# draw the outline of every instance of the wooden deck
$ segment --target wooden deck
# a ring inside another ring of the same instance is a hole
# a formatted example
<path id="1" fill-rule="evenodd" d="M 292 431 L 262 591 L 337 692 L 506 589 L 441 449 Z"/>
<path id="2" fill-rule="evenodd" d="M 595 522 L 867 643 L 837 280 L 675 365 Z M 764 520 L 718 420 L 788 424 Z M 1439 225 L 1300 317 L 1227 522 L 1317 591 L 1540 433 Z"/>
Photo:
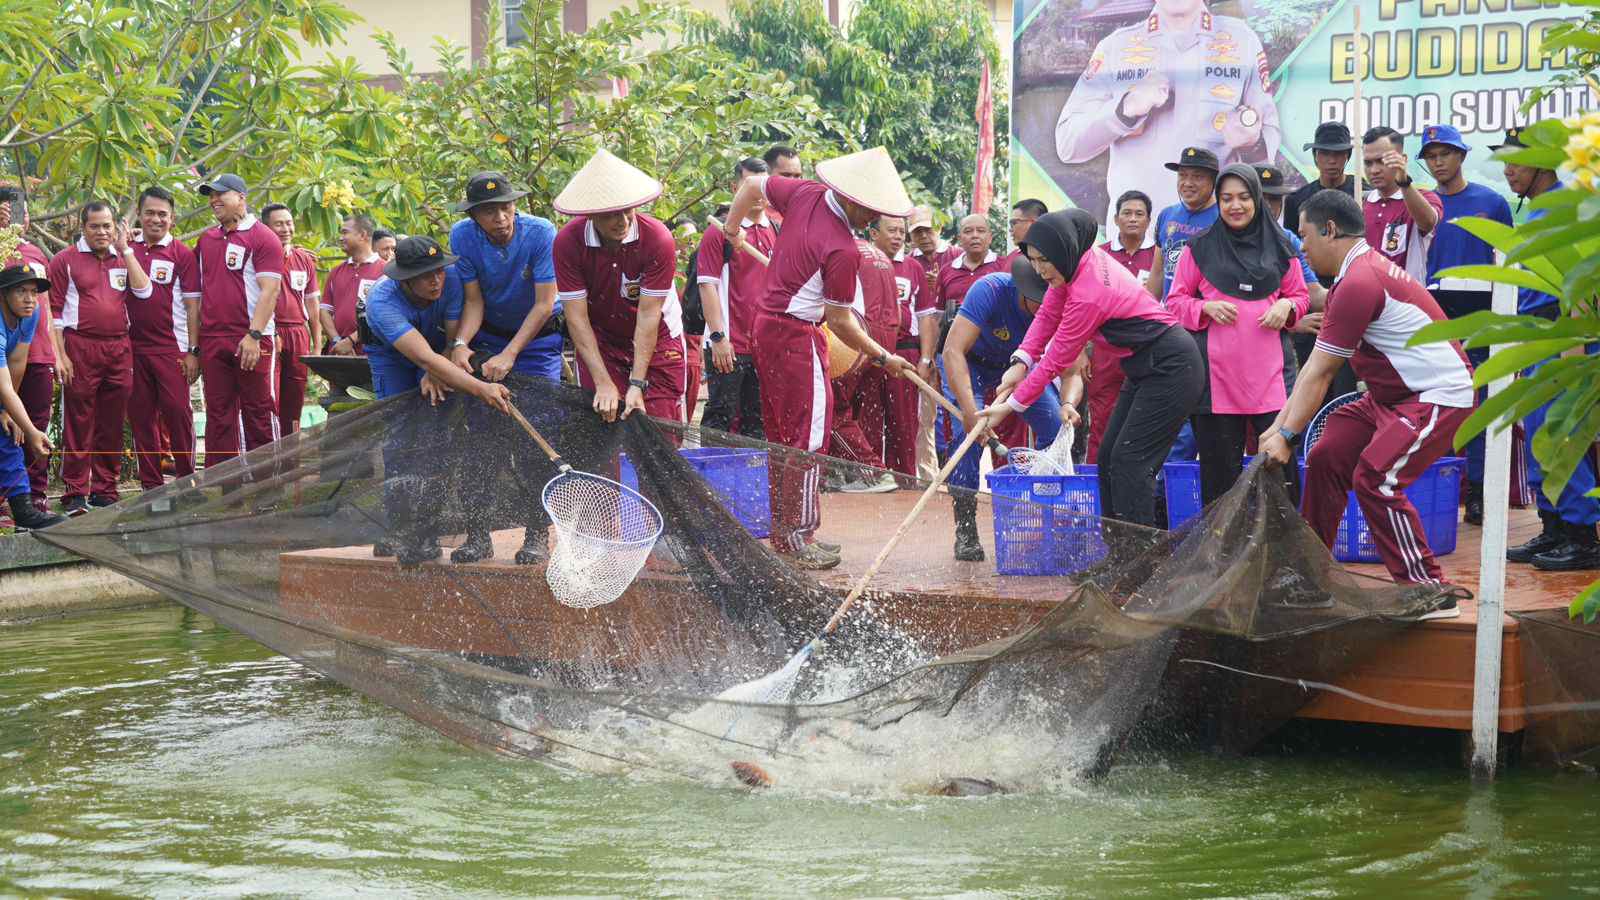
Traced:
<path id="1" fill-rule="evenodd" d="M 534 622 L 533 632 L 565 636 L 548 647 L 551 658 L 598 652 L 630 653 L 653 642 L 696 642 L 702 630 L 716 631 L 716 622 L 663 621 L 659 598 L 681 591 L 682 576 L 652 561 L 631 589 L 602 616 L 554 604 L 540 572 L 508 563 L 520 542 L 520 531 L 496 533 L 497 560 L 466 566 L 432 564 L 404 573 L 389 560 L 375 560 L 366 546 L 284 554 L 279 571 L 284 606 L 338 619 L 336 623 L 357 631 L 412 643 L 407 627 L 425 607 L 433 620 L 458 605 L 460 628 L 451 638 L 480 646 L 483 652 L 512 654 L 523 648 L 506 647 L 503 629 L 486 622 L 473 604 L 488 600 L 503 620 Z M 979 521 L 990 562 L 964 564 L 951 559 L 951 504 L 938 497 L 874 580 L 869 596 L 882 614 L 942 652 L 1011 633 L 1037 619 L 1072 588 L 1068 578 L 1003 576 L 994 571 L 991 527 Z M 1458 619 L 1420 623 L 1394 638 L 1341 680 L 1341 687 L 1401 708 L 1384 707 L 1325 692 L 1300 712 L 1301 717 L 1466 730 L 1470 724 L 1477 605 L 1469 601 Z M 846 591 L 866 568 L 915 501 L 915 493 L 902 491 L 885 495 L 825 494 L 821 537 L 843 545 L 843 565 L 818 577 L 827 586 Z M 1516 611 L 1563 607 L 1590 579 L 1591 573 L 1546 574 L 1524 565 L 1509 566 L 1506 607 Z M 1501 707 L 1509 710 L 1524 705 L 1522 647 L 1516 621 L 1505 619 Z M 1440 560 L 1450 581 L 1477 592 L 1481 529 L 1462 525 L 1455 553 Z M 1533 510 L 1512 510 L 1511 545 L 1527 540 L 1540 526 Z M 1514 732 L 1524 728 L 1524 717 L 1514 711 L 1501 717 L 1501 731 Z M 1351 570 L 1383 577 L 1381 565 L 1356 565 Z M 469 633 L 481 621 L 481 634 Z"/>

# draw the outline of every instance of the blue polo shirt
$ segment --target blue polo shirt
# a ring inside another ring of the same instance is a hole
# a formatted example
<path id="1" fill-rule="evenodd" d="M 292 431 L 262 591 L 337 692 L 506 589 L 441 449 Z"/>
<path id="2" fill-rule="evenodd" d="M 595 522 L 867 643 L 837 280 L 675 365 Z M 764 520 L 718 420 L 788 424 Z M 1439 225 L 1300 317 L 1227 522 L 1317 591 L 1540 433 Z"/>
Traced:
<path id="1" fill-rule="evenodd" d="M 510 338 L 521 326 L 535 302 L 535 284 L 554 284 L 556 279 L 552 251 L 556 230 L 549 220 L 518 212 L 511 240 L 503 247 L 493 244 L 482 229 L 470 218 L 455 222 L 450 231 L 450 251 L 460 257 L 454 266 L 462 284 L 477 283 L 484 300 L 484 325 L 508 336 L 495 335 L 482 328 L 474 340 L 474 346 L 492 352 L 503 350 Z M 531 341 L 519 357 L 519 371 L 523 357 L 559 355 L 562 339 L 558 333 Z M 558 297 L 554 309 L 558 313 L 563 307 Z"/>
<path id="2" fill-rule="evenodd" d="M 1164 283 L 1161 299 L 1163 303 L 1170 290 L 1183 248 L 1198 235 L 1211 227 L 1219 218 L 1219 206 L 1215 203 L 1199 211 L 1192 211 L 1181 202 L 1163 209 L 1158 216 L 1155 227 L 1155 238 L 1164 263 Z"/>
<path id="3" fill-rule="evenodd" d="M 1304 280 L 1307 285 L 1319 284 L 1319 281 L 1303 251 L 1303 243 L 1299 236 L 1290 231 L 1279 222 L 1279 228 L 1287 238 L 1292 249 L 1300 263 Z"/>
<path id="4" fill-rule="evenodd" d="M 8 498 L 28 495 L 32 491 L 22 448 L 12 440 L 8 432 L 0 429 L 0 498 Z M 20 320 L 14 327 L 5 323 L 3 313 L 0 313 L 0 366 L 8 363 L 7 357 L 23 343 L 32 343 L 40 317 L 48 307 L 48 298 L 41 297 L 41 302 L 33 314 Z M 0 377 L 5 377 L 1 371 Z"/>
<path id="5" fill-rule="evenodd" d="M 1486 281 L 1465 283 L 1455 278 L 1442 283 L 1438 273 L 1451 267 L 1469 265 L 1493 265 L 1495 261 L 1493 248 L 1452 221 L 1463 217 L 1478 217 L 1492 220 L 1509 226 L 1513 224 L 1510 206 L 1502 195 L 1485 185 L 1470 183 L 1457 194 L 1438 193 L 1444 208 L 1441 220 L 1434 232 L 1427 256 L 1427 287 L 1437 296 L 1447 292 L 1451 301 L 1444 312 L 1453 318 L 1491 307 L 1492 285 Z"/>
<path id="6" fill-rule="evenodd" d="M 968 361 L 989 368 L 1003 369 L 1007 367 L 1010 356 L 1020 345 L 1034 319 L 1033 315 L 1023 311 L 1013 279 L 1009 271 L 984 275 L 970 287 L 957 312 L 957 316 L 970 322 L 979 329 L 979 335 L 967 353 Z"/>
<path id="7" fill-rule="evenodd" d="M 462 284 L 455 270 L 447 270 L 444 288 L 439 299 L 424 307 L 417 307 L 405 296 L 398 282 L 385 278 L 371 289 L 366 300 L 366 318 L 375 340 L 364 346 L 374 375 L 374 387 L 380 399 L 415 387 L 424 371 L 393 346 L 396 340 L 411 331 L 419 332 L 435 352 L 443 352 L 446 333 L 446 323 L 460 320 L 464 299 Z"/>
<path id="8" fill-rule="evenodd" d="M 5 325 L 4 314 L 0 312 L 0 366 L 6 358 L 19 344 L 32 343 L 42 311 L 48 306 L 48 298 L 41 296 L 39 305 L 33 314 L 26 318 L 19 320 L 15 326 Z"/>
<path id="9" fill-rule="evenodd" d="M 1527 314 L 1534 310 L 1559 302 L 1557 297 L 1546 293 L 1536 291 L 1530 288 L 1519 288 L 1518 301 L 1518 314 Z M 1533 209 L 1528 213 L 1527 220 L 1532 220 L 1544 217 L 1548 211 L 1544 209 Z M 1565 189 L 1564 183 L 1558 181 L 1550 190 L 1560 190 Z"/>

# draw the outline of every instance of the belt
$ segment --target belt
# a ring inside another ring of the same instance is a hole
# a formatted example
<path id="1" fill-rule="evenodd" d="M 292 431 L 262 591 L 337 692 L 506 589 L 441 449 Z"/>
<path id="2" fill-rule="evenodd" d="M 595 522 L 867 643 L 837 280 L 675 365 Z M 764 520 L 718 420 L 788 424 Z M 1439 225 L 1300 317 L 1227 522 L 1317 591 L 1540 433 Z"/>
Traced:
<path id="1" fill-rule="evenodd" d="M 920 342 L 915 340 L 897 342 L 895 349 L 898 351 L 903 350 L 916 350 L 920 351 Z"/>
<path id="2" fill-rule="evenodd" d="M 564 332 L 564 316 L 560 313 L 554 313 L 546 321 L 543 327 L 533 338 L 533 340 Z M 492 325 L 486 321 L 482 321 L 479 327 L 480 332 L 508 341 L 514 338 L 516 334 L 516 330 L 508 330 Z"/>

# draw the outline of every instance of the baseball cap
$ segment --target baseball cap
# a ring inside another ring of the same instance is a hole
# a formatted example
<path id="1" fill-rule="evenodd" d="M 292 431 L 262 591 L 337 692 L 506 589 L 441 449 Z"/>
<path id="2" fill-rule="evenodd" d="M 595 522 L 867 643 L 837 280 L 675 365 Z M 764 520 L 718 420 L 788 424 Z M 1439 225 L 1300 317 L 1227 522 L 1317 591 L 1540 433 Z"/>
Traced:
<path id="1" fill-rule="evenodd" d="M 1283 196 L 1292 192 L 1285 182 L 1284 174 L 1277 167 L 1269 165 L 1255 165 L 1255 170 L 1261 183 L 1262 190 L 1264 194 L 1276 196 Z"/>
<path id="2" fill-rule="evenodd" d="M 1423 130 L 1421 151 L 1425 151 L 1430 144 L 1442 144 L 1466 152 L 1470 152 L 1470 147 L 1466 145 L 1459 130 L 1451 125 L 1429 125 Z"/>
<path id="3" fill-rule="evenodd" d="M 1332 121 L 1319 124 L 1315 131 L 1313 141 L 1304 145 L 1302 149 L 1309 150 L 1340 151 L 1353 151 L 1353 142 L 1351 133 L 1347 125 L 1341 122 Z"/>
<path id="4" fill-rule="evenodd" d="M 233 191 L 243 194 L 248 192 L 246 182 L 238 175 L 230 173 L 223 173 L 214 178 L 199 185 L 198 192 L 203 195 Z"/>
<path id="5" fill-rule="evenodd" d="M 914 208 L 908 218 L 907 229 L 908 234 L 920 228 L 930 228 L 934 227 L 932 210 L 928 207 L 919 206 Z"/>
<path id="6" fill-rule="evenodd" d="M 1186 147 L 1181 152 L 1177 161 L 1165 164 L 1165 168 L 1172 171 L 1185 167 L 1206 169 L 1215 174 L 1220 172 L 1220 164 L 1217 155 L 1211 150 L 1200 147 Z"/>

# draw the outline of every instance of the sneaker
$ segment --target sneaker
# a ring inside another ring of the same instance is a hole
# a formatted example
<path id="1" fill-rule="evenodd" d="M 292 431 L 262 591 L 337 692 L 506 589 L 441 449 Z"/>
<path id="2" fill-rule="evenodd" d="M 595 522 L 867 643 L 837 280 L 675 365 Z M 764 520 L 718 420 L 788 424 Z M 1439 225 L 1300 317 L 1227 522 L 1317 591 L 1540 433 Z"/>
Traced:
<path id="1" fill-rule="evenodd" d="M 1458 618 L 1460 614 L 1460 609 L 1455 597 L 1449 597 L 1433 609 L 1418 616 L 1416 620 L 1421 621 Z"/>
<path id="2" fill-rule="evenodd" d="M 842 548 L 840 544 L 819 539 L 812 539 L 811 543 L 829 553 L 837 555 L 841 552 Z"/>
<path id="3" fill-rule="evenodd" d="M 11 515 L 16 533 L 23 533 L 48 528 L 54 525 L 67 521 L 66 517 L 39 511 L 33 504 L 30 497 L 25 495 L 11 498 L 9 504 Z"/>
<path id="4" fill-rule="evenodd" d="M 91 494 L 88 500 L 88 506 L 95 508 L 104 508 L 112 506 L 119 502 L 119 498 L 117 497 L 100 494 Z"/>
<path id="5" fill-rule="evenodd" d="M 88 499 L 80 495 L 63 499 L 62 512 L 66 517 L 77 517 L 86 514 L 89 510 Z"/>
<path id="6" fill-rule="evenodd" d="M 839 492 L 843 489 L 847 482 L 843 477 L 836 472 L 830 471 L 824 475 L 821 491 L 824 493 L 830 493 Z"/>
<path id="7" fill-rule="evenodd" d="M 831 569 L 839 565 L 841 559 L 838 554 L 825 551 L 815 543 L 809 543 L 799 552 L 781 554 L 784 559 L 799 569 L 816 571 Z"/>
<path id="8" fill-rule="evenodd" d="M 866 479 L 858 478 L 853 478 L 843 482 L 839 488 L 839 492 L 856 494 L 867 493 L 877 493 L 874 482 Z"/>
<path id="9" fill-rule="evenodd" d="M 893 492 L 899 489 L 899 483 L 893 473 L 884 472 L 866 483 L 870 486 L 864 492 L 871 493 L 884 493 Z"/>

